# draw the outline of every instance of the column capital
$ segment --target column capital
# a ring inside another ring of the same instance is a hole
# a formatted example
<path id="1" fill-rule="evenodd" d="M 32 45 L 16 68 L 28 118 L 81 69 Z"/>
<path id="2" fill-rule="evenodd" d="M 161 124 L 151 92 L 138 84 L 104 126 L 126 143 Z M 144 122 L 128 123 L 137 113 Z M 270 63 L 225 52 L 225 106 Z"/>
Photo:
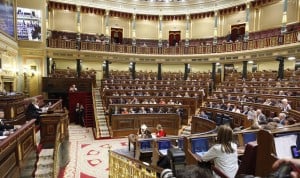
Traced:
<path id="1" fill-rule="evenodd" d="M 106 9 L 105 10 L 105 15 L 108 16 L 110 12 L 110 10 Z"/>
<path id="2" fill-rule="evenodd" d="M 76 5 L 76 9 L 77 11 L 81 11 L 81 6 L 80 5 Z"/>

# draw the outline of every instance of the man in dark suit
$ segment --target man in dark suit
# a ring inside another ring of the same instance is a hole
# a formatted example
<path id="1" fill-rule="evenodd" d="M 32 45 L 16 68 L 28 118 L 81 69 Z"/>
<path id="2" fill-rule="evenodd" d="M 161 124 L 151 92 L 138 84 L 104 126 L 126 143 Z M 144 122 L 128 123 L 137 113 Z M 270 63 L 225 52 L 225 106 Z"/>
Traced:
<path id="1" fill-rule="evenodd" d="M 33 98 L 31 102 L 28 106 L 26 113 L 26 118 L 30 120 L 31 119 L 36 119 L 36 123 L 38 126 L 40 119 L 40 112 L 43 111 L 39 108 L 38 103 L 36 97 L 34 100 Z"/>

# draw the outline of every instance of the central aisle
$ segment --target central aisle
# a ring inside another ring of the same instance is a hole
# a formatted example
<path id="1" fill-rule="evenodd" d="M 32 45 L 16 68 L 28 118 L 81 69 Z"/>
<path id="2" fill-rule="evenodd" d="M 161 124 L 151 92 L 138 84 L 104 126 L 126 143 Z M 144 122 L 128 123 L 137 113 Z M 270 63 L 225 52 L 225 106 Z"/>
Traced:
<path id="1" fill-rule="evenodd" d="M 63 178 L 108 178 L 108 170 L 109 172 L 108 163 L 109 159 L 108 154 L 109 146 L 113 150 L 119 149 L 126 150 L 128 149 L 128 139 L 126 138 L 114 139 L 94 140 L 93 132 L 91 128 L 84 128 L 80 126 L 71 124 L 69 127 L 70 141 L 70 163 L 66 166 Z"/>

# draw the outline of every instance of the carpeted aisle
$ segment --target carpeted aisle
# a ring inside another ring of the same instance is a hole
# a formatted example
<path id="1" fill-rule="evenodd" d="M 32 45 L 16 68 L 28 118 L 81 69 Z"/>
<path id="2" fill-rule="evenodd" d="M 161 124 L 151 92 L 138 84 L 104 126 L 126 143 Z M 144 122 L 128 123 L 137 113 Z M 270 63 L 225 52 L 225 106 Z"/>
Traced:
<path id="1" fill-rule="evenodd" d="M 128 142 L 127 138 L 115 139 L 94 140 L 93 133 L 91 128 L 82 128 L 81 126 L 73 125 L 69 125 L 70 143 L 71 141 L 70 148 L 70 161 L 66 167 L 64 171 L 64 178 L 108 178 L 108 163 L 109 159 L 108 154 L 109 147 L 111 147 L 111 150 L 127 149 Z"/>

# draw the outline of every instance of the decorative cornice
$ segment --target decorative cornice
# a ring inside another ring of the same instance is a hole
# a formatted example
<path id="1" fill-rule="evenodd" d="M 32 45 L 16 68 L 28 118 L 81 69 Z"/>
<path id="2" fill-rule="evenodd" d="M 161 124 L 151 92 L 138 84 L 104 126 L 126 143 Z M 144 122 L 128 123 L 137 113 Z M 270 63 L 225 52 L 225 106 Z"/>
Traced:
<path id="1" fill-rule="evenodd" d="M 213 11 L 220 9 L 226 9 L 232 7 L 238 6 L 247 2 L 255 1 L 253 0 L 209 0 L 211 1 L 203 0 L 190 0 L 180 1 L 166 2 L 168 1 L 162 2 L 154 2 L 138 0 L 52 0 L 52 1 L 60 3 L 73 4 L 83 6 L 93 7 L 103 9 L 107 9 L 120 12 L 133 13 L 137 14 L 156 15 L 179 15 L 188 14 L 201 13 Z"/>

